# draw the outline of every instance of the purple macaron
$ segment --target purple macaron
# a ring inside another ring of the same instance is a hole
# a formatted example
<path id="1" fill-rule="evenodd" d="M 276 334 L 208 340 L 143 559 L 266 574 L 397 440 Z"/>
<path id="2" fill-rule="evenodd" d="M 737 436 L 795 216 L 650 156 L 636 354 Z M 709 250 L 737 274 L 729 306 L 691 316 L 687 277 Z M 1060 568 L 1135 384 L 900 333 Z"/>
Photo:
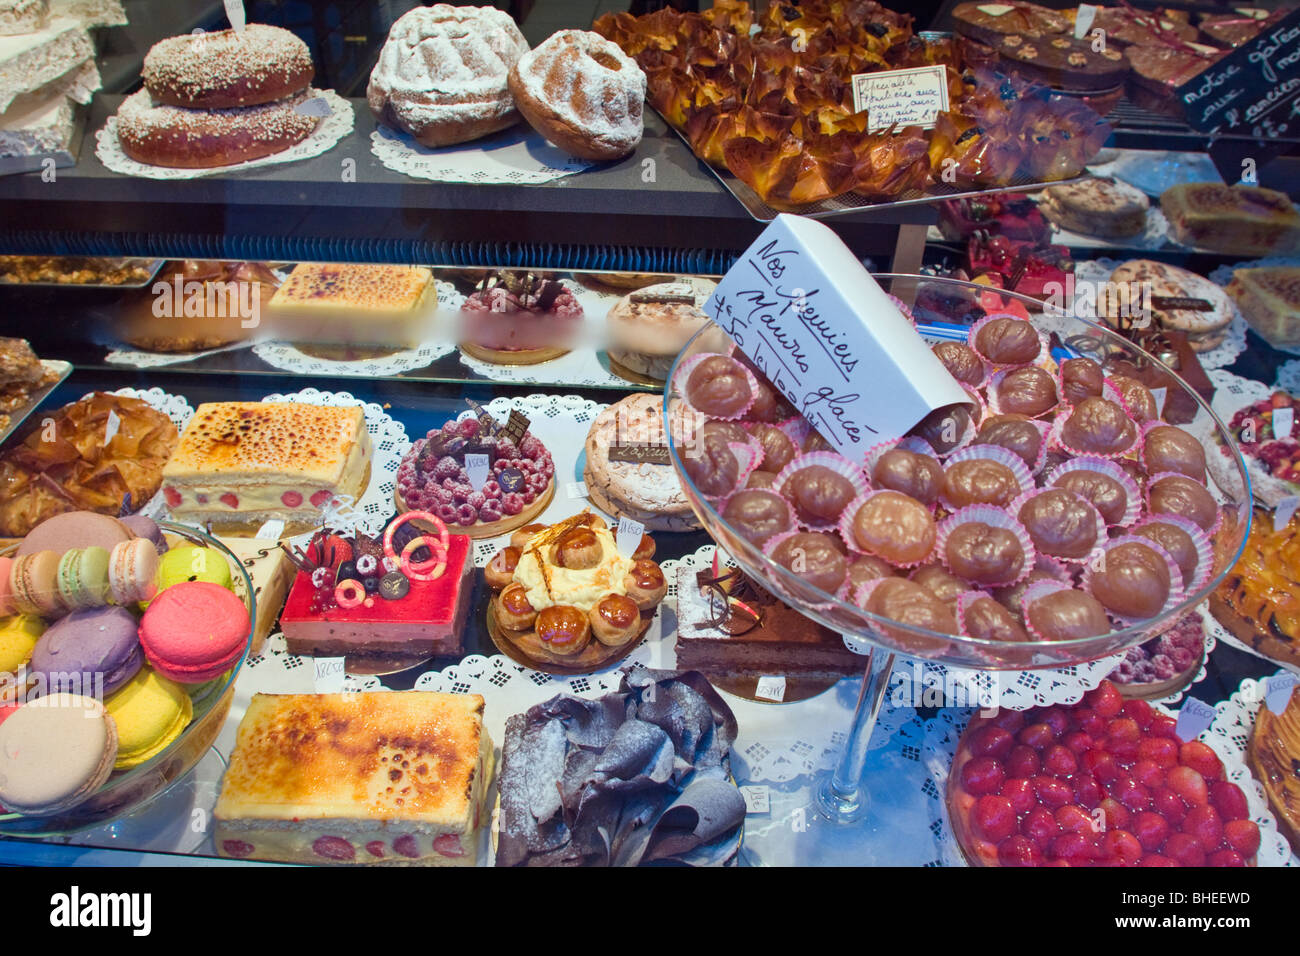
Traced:
<path id="1" fill-rule="evenodd" d="M 138 635 L 138 622 L 131 613 L 120 607 L 103 607 L 74 612 L 60 619 L 42 634 L 35 647 L 28 666 L 29 672 L 44 684 L 44 693 L 67 691 L 95 697 L 101 691 L 96 685 L 97 675 L 102 675 L 102 694 L 106 696 L 130 680 L 142 667 L 144 659 Z M 80 689 L 70 690 L 79 684 Z"/>
<path id="2" fill-rule="evenodd" d="M 164 554 L 169 548 L 161 529 L 155 521 L 144 515 L 128 515 L 119 519 L 136 537 L 150 540 L 154 545 L 159 555 Z"/>

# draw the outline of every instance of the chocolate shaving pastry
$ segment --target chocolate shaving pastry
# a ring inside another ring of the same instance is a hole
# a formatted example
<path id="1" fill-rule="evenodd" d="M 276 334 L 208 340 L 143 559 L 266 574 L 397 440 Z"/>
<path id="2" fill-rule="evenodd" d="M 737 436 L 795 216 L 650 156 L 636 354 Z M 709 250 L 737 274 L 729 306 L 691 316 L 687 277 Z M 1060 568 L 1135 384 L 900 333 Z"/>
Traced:
<path id="1" fill-rule="evenodd" d="M 754 585 L 742 571 L 733 568 L 722 574 L 706 571 L 697 572 L 697 585 L 703 589 L 707 589 L 710 595 L 709 605 L 713 615 L 710 621 L 695 624 L 697 630 L 720 629 L 733 636 L 742 636 L 761 626 L 764 620 L 764 614 L 752 606 L 754 599 L 760 597 Z"/>
<path id="2" fill-rule="evenodd" d="M 500 834 L 496 862 L 500 866 L 548 866 L 725 865 L 734 860 L 745 812 L 744 800 L 730 778 L 729 751 L 737 731 L 734 714 L 699 673 L 628 669 L 617 692 L 595 700 L 559 696 L 508 719 L 502 753 Z"/>

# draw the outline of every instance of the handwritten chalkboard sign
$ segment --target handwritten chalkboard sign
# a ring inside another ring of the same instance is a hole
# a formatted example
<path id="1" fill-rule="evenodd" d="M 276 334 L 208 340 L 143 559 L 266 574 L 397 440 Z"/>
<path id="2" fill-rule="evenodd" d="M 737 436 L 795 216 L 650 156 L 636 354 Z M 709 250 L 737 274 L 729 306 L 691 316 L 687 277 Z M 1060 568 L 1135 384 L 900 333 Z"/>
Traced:
<path id="1" fill-rule="evenodd" d="M 1174 92 L 1184 105 L 1188 124 L 1200 132 L 1231 131 L 1268 139 L 1300 133 L 1300 10 L 1296 10 L 1259 33 L 1257 37 L 1213 63 Z"/>
<path id="2" fill-rule="evenodd" d="M 933 410 L 970 399 L 901 312 L 834 232 L 815 220 L 784 214 L 778 216 L 744 253 L 711 294 L 704 310 L 837 451 L 856 461 L 878 443 L 901 437 Z"/>

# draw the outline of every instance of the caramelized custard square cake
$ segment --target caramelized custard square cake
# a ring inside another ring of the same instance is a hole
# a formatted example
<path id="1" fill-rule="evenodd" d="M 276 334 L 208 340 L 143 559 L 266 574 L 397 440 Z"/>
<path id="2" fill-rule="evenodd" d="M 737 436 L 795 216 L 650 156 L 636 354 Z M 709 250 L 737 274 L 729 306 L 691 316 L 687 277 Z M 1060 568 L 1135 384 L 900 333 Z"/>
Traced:
<path id="1" fill-rule="evenodd" d="M 403 690 L 398 692 L 316 695 L 254 695 L 240 726 L 214 813 L 216 846 L 220 855 L 309 863 L 384 863 L 470 866 L 476 863 L 479 826 L 491 776 L 493 745 L 483 725 L 484 699 L 480 696 Z"/>
<path id="2" fill-rule="evenodd" d="M 244 523 L 251 525 L 277 517 L 289 523 L 316 523 L 322 507 L 337 496 L 359 497 L 367 485 L 373 451 L 361 406 L 335 407 L 297 403 L 229 402 L 200 404 L 181 437 L 179 445 L 163 470 L 163 488 L 170 510 L 176 517 L 225 525 Z"/>

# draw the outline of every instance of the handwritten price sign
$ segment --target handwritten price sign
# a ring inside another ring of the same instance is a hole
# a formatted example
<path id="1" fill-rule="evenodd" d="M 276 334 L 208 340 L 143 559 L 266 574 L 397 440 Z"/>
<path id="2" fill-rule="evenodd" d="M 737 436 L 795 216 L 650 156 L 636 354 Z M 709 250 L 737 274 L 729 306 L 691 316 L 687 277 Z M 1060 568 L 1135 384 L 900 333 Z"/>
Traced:
<path id="1" fill-rule="evenodd" d="M 825 224 L 784 213 L 771 223 L 724 277 L 706 304 L 705 311 L 808 420 L 838 451 L 857 462 L 875 444 L 901 437 L 933 410 L 970 399 L 850 250 Z"/>

